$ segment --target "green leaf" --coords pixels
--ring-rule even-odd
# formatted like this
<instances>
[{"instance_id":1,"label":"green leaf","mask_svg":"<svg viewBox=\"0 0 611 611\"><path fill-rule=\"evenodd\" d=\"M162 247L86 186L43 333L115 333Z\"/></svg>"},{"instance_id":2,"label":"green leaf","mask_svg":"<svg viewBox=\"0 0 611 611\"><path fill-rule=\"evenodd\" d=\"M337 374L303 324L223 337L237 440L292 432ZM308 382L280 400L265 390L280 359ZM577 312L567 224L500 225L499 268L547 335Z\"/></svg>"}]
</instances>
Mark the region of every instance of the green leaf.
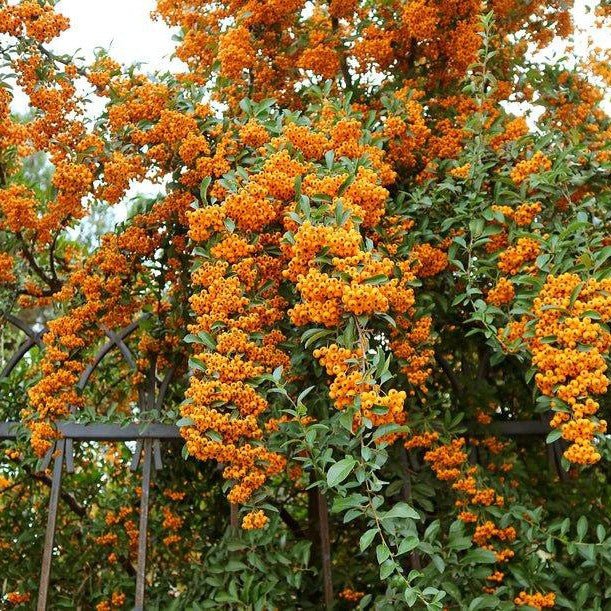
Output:
<instances>
[{"instance_id":1,"label":"green leaf","mask_svg":"<svg viewBox=\"0 0 611 611\"><path fill-rule=\"evenodd\" d=\"M330 488L336 486L345 480L353 470L356 464L356 460L351 456L343 459L331 466L327 474L327 483Z\"/></svg>"},{"instance_id":2,"label":"green leaf","mask_svg":"<svg viewBox=\"0 0 611 611\"><path fill-rule=\"evenodd\" d=\"M333 331L326 329L314 328L316 329L309 329L303 333L301 339L304 343L304 347L307 348L318 340L333 334Z\"/></svg>"},{"instance_id":3,"label":"green leaf","mask_svg":"<svg viewBox=\"0 0 611 611\"><path fill-rule=\"evenodd\" d=\"M418 591L414 588L406 588L404 592L404 599L406 603L407 603L409 607L413 607L416 603L418 596Z\"/></svg>"},{"instance_id":4,"label":"green leaf","mask_svg":"<svg viewBox=\"0 0 611 611\"><path fill-rule=\"evenodd\" d=\"M216 342L214 338L209 332L202 331L197 334L197 336L200 342L212 350L216 350Z\"/></svg>"},{"instance_id":5,"label":"green leaf","mask_svg":"<svg viewBox=\"0 0 611 611\"><path fill-rule=\"evenodd\" d=\"M378 532L376 528L371 528L364 533L361 537L359 541L359 546L361 551L366 550L370 546L374 539L377 533Z\"/></svg>"},{"instance_id":6,"label":"green leaf","mask_svg":"<svg viewBox=\"0 0 611 611\"><path fill-rule=\"evenodd\" d=\"M353 494L346 497L337 497L334 501L332 508L332 513L338 513L346 511L348 509L354 508L359 506L366 502L367 498L363 495L359 494Z\"/></svg>"},{"instance_id":7,"label":"green leaf","mask_svg":"<svg viewBox=\"0 0 611 611\"><path fill-rule=\"evenodd\" d=\"M418 537L414 536L407 536L400 544L398 550L399 555L406 553L413 550L418 546L419 542Z\"/></svg>"},{"instance_id":8,"label":"green leaf","mask_svg":"<svg viewBox=\"0 0 611 611\"><path fill-rule=\"evenodd\" d=\"M466 554L464 558L464 562L470 564L492 564L496 562L496 558L495 554L491 551L478 548L471 550Z\"/></svg>"},{"instance_id":9,"label":"green leaf","mask_svg":"<svg viewBox=\"0 0 611 611\"><path fill-rule=\"evenodd\" d=\"M578 539L579 541L584 540L583 539L587 532L588 526L587 518L586 517L582 515L579 519L577 523L577 531Z\"/></svg>"},{"instance_id":10,"label":"green leaf","mask_svg":"<svg viewBox=\"0 0 611 611\"><path fill-rule=\"evenodd\" d=\"M405 518L420 519L420 516L416 510L404 502L400 502L393 506L389 511L384 514L383 519L396 518Z\"/></svg>"},{"instance_id":11,"label":"green leaf","mask_svg":"<svg viewBox=\"0 0 611 611\"><path fill-rule=\"evenodd\" d=\"M379 275L372 276L362 281L362 284L369 285L379 285L387 283L389 280L388 276L381 274Z\"/></svg>"},{"instance_id":12,"label":"green leaf","mask_svg":"<svg viewBox=\"0 0 611 611\"><path fill-rule=\"evenodd\" d=\"M433 555L431 559L433 563L437 569L440 574L444 574L443 573L445 569L445 563L441 557L437 555Z\"/></svg>"},{"instance_id":13,"label":"green leaf","mask_svg":"<svg viewBox=\"0 0 611 611\"><path fill-rule=\"evenodd\" d=\"M396 566L394 562L388 559L380 568L380 579L383 580L387 579L395 570Z\"/></svg>"},{"instance_id":14,"label":"green leaf","mask_svg":"<svg viewBox=\"0 0 611 611\"><path fill-rule=\"evenodd\" d=\"M376 554L378 565L384 563L390 556L390 550L385 543L380 543L376 548Z\"/></svg>"},{"instance_id":15,"label":"green leaf","mask_svg":"<svg viewBox=\"0 0 611 611\"><path fill-rule=\"evenodd\" d=\"M596 528L596 532L598 540L602 543L604 540L606 535L606 531L603 525L602 524L598 524Z\"/></svg>"},{"instance_id":16,"label":"green leaf","mask_svg":"<svg viewBox=\"0 0 611 611\"><path fill-rule=\"evenodd\" d=\"M496 596L484 595L473 599L468 608L468 611L475 611L479 609L490 608L498 608L499 600Z\"/></svg>"},{"instance_id":17,"label":"green leaf","mask_svg":"<svg viewBox=\"0 0 611 611\"><path fill-rule=\"evenodd\" d=\"M203 204L208 204L207 193L210 184L212 180L212 177L207 177L202 180L202 181L200 185L200 198Z\"/></svg>"},{"instance_id":18,"label":"green leaf","mask_svg":"<svg viewBox=\"0 0 611 611\"><path fill-rule=\"evenodd\" d=\"M583 280L576 285L571 293L569 301L569 306L572 307L577 299L582 289L583 289L584 284Z\"/></svg>"},{"instance_id":19,"label":"green leaf","mask_svg":"<svg viewBox=\"0 0 611 611\"><path fill-rule=\"evenodd\" d=\"M182 417L184 418L180 418L176 423L176 426L181 427L187 426L191 426L195 424L195 422L192 418L188 417Z\"/></svg>"},{"instance_id":20,"label":"green leaf","mask_svg":"<svg viewBox=\"0 0 611 611\"><path fill-rule=\"evenodd\" d=\"M219 443L223 443L223 437L217 431L209 430L204 434L210 439L215 442Z\"/></svg>"}]
</instances>

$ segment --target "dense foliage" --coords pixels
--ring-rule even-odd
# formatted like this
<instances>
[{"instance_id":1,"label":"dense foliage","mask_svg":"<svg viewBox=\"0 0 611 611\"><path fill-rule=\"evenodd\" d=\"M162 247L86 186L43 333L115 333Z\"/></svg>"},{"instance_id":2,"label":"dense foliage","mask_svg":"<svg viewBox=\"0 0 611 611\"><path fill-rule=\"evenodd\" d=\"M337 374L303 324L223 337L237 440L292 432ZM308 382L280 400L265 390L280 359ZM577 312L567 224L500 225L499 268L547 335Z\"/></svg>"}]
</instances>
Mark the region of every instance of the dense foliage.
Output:
<instances>
[{"instance_id":1,"label":"dense foliage","mask_svg":"<svg viewBox=\"0 0 611 611\"><path fill-rule=\"evenodd\" d=\"M0 386L0 419L22 422L18 442L6 442L0 473L0 580L4 604L34 606L49 478L36 468L58 438L57 422L161 422L180 425L184 445L166 444L153 491L147 597L148 608L341 608L496 609L529 608L606 609L611 597L610 438L606 435L611 337L611 121L605 111L611 78L605 50L593 49L586 59L571 52L551 64L536 58L551 43L562 45L572 36L571 1L383 0L158 0L154 17L176 28L182 73L146 74L99 51L93 63L54 54L47 45L70 25L50 1L0 2L0 307L45 331L42 348L32 348ZM133 603L140 476L126 469L133 447L92 442L77 444L76 473L65 475L50 600L52 607L128 609ZM77 382L110 332L138 321L127 341L136 362L115 351L101 361L84 390ZM150 372L169 383L163 404L138 400ZM549 435L503 435L503 425L518 421L549 423ZM23 339L18 329L2 325L2 354L10 356ZM30 99L27 117L10 113L15 86ZM144 180L159 185L158 197L131 196ZM597 27L608 27L611 13L605 2L595 6ZM86 104L103 99L103 111L93 118ZM127 221L115 223L117 209L127 210Z\"/></svg>"}]
</instances>

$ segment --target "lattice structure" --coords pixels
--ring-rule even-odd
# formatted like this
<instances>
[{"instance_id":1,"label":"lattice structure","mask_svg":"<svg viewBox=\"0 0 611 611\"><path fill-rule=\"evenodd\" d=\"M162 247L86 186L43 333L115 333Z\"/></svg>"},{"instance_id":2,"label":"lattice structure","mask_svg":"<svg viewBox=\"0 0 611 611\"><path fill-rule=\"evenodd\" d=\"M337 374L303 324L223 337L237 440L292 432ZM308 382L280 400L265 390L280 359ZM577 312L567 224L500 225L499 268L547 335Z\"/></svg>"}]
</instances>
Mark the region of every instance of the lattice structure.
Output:
<instances>
[{"instance_id":1,"label":"lattice structure","mask_svg":"<svg viewBox=\"0 0 611 611\"><path fill-rule=\"evenodd\" d=\"M69 473L74 472L74 443L84 441L118 442L135 441L136 447L130 467L133 471L142 468L136 575L135 610L143 610L145 601L148 519L152 472L162 468L161 443L181 439L178 427L158 422L134 422L128 425L112 424L84 424L71 421L61 421L56 424L61 437L43 459L40 470L52 469L48 513L39 583L37 610L42 611L46 610L51 574L56 524L64 469ZM136 361L125 340L138 328L138 320L118 331L104 330L107 340L81 375L78 384L79 389L84 390L90 382L93 373L108 354L116 348L131 369L136 370ZM175 370L171 369L160 379L156 374L156 361L150 361L145 382L138 390L138 406L140 413L155 410L160 412ZM33 347L44 348L43 339L45 329L37 330L13 315L6 313L1 317L27 336L7 361L0 373L0 380L8 376ZM494 433L507 436L546 435L550 429L545 421L515 421L494 424ZM562 450L561 442L557 441L547 447L550 466L562 477L566 476L560 465ZM20 422L0 422L0 440L16 439ZM328 541L321 532L321 541L323 549L329 556ZM472 459L477 461L477 448L473 448ZM326 562L322 572L327 573L331 562ZM325 584L331 584L330 574L325 575ZM235 511L232 511L232 522L235 522Z\"/></svg>"}]
</instances>

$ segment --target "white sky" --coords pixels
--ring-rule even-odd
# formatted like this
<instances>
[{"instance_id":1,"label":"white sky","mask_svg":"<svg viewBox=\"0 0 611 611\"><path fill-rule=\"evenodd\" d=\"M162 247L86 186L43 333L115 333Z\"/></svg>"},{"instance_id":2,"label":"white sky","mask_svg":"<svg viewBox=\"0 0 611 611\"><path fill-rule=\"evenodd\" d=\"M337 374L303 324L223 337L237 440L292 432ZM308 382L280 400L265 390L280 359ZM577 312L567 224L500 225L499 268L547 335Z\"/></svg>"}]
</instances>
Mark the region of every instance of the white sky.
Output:
<instances>
[{"instance_id":1,"label":"white sky","mask_svg":"<svg viewBox=\"0 0 611 611\"><path fill-rule=\"evenodd\" d=\"M154 0L105 0L101 1L81 0L61 0L58 5L58 11L67 16L71 22L71 27L50 45L55 52L71 53L81 47L87 60L92 59L94 48L99 47L107 49L112 57L122 63L129 64L141 61L146 63L149 70L168 68L170 64L169 59L175 44L171 39L172 31L161 21L154 21L149 17L156 4Z\"/></svg>"}]
</instances>

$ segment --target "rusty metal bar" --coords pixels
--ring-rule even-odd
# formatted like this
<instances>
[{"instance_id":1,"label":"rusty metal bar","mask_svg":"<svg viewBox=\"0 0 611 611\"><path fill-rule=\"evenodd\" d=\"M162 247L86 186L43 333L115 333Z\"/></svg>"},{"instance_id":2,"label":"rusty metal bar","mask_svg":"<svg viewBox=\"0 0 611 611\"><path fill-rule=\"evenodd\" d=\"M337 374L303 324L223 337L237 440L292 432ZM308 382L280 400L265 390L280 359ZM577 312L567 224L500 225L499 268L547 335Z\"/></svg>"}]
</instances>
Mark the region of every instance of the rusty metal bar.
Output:
<instances>
[{"instance_id":1,"label":"rusty metal bar","mask_svg":"<svg viewBox=\"0 0 611 611\"><path fill-rule=\"evenodd\" d=\"M65 437L83 441L123 441L153 438L164 440L181 439L179 428L175 425L156 423L132 423L127 425L113 424L87 424L68 421L59 421L57 425L58 431ZM490 431L502 435L512 436L527 435L546 435L551 429L547 423L535 421L517 421L515 422L495 423L490 427ZM0 439L15 439L20 422L0 422Z\"/></svg>"},{"instance_id":2,"label":"rusty metal bar","mask_svg":"<svg viewBox=\"0 0 611 611\"><path fill-rule=\"evenodd\" d=\"M37 605L37 611L45 611L47 606L47 602L53 552L55 531L60 493L65 449L65 439L57 441L54 462L51 489L49 503L49 510L44 545Z\"/></svg>"},{"instance_id":3,"label":"rusty metal bar","mask_svg":"<svg viewBox=\"0 0 611 611\"><path fill-rule=\"evenodd\" d=\"M9 421L7 422L0 422L0 440L12 439L16 439L18 435L18 430L22 422L14 421Z\"/></svg>"},{"instance_id":4,"label":"rusty metal bar","mask_svg":"<svg viewBox=\"0 0 611 611\"><path fill-rule=\"evenodd\" d=\"M135 604L134 611L143 611L144 607L146 576L146 562L148 523L149 500L151 479L152 461L152 450L153 440L148 438L143 441L143 458L140 512L138 539L138 553L136 583Z\"/></svg>"},{"instance_id":5,"label":"rusty metal bar","mask_svg":"<svg viewBox=\"0 0 611 611\"><path fill-rule=\"evenodd\" d=\"M548 423L539 421L517 421L513 422L495 422L491 423L491 430L497 432L498 434L510 436L527 435L547 435L551 430Z\"/></svg>"},{"instance_id":6,"label":"rusty metal bar","mask_svg":"<svg viewBox=\"0 0 611 611\"><path fill-rule=\"evenodd\" d=\"M163 440L181 439L179 428L174 425L155 423L134 423L126 425L114 424L88 424L61 421L57 423L57 428L63 437L81 441L125 441L152 438ZM7 439L15 439L21 422L0 422L0 440Z\"/></svg>"},{"instance_id":7,"label":"rusty metal bar","mask_svg":"<svg viewBox=\"0 0 611 611\"><path fill-rule=\"evenodd\" d=\"M154 404L155 408L158 412L162 412L161 411L166 394L176 369L175 365L172 365L165 375L162 381L158 391L157 397Z\"/></svg>"}]
</instances>

